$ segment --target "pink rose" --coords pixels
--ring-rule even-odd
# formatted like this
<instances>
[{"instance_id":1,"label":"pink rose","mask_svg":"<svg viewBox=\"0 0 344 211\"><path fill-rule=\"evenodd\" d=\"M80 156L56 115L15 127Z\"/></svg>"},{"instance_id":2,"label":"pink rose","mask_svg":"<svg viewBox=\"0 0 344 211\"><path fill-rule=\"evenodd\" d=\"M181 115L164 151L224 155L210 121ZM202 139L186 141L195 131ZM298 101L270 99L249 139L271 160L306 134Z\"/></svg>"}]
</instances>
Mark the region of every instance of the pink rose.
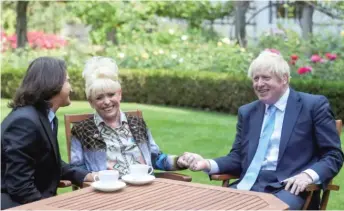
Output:
<instances>
[{"instance_id":1,"label":"pink rose","mask_svg":"<svg viewBox=\"0 0 344 211\"><path fill-rule=\"evenodd\" d=\"M301 75L312 71L312 67L310 66L303 66L305 67L300 67L297 72L299 72L297 73Z\"/></svg>"},{"instance_id":2,"label":"pink rose","mask_svg":"<svg viewBox=\"0 0 344 211\"><path fill-rule=\"evenodd\" d=\"M315 54L311 56L311 61L315 63L319 62L323 59L317 54Z\"/></svg>"}]
</instances>

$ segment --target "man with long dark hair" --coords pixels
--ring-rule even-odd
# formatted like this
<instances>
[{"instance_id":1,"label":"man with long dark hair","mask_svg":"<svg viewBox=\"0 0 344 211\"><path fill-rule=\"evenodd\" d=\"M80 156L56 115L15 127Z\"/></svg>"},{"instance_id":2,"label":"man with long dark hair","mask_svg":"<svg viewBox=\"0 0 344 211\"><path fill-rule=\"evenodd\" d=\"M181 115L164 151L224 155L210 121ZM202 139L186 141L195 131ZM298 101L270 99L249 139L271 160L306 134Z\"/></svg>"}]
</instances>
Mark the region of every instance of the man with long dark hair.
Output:
<instances>
[{"instance_id":1,"label":"man with long dark hair","mask_svg":"<svg viewBox=\"0 0 344 211\"><path fill-rule=\"evenodd\" d=\"M9 208L55 195L60 179L71 180L74 184L81 185L83 181L93 181L92 173L82 169L67 164L61 160L57 138L58 122L55 113L61 107L70 105L70 97L71 87L65 63L63 60L47 57L41 57L34 60L29 66L22 82L9 106L13 109L9 115L4 119L1 125L1 145L2 149L1 162L1 209Z\"/></svg>"}]
</instances>

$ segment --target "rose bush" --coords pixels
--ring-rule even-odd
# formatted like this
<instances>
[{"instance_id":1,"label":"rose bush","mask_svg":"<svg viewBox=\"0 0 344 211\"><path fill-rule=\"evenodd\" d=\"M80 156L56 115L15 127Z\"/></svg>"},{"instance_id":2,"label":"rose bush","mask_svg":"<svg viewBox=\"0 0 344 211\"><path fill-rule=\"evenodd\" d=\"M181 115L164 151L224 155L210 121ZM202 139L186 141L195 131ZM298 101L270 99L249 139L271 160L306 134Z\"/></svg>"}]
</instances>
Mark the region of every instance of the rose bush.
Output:
<instances>
[{"instance_id":1,"label":"rose bush","mask_svg":"<svg viewBox=\"0 0 344 211\"><path fill-rule=\"evenodd\" d=\"M252 52L254 50L256 55L260 49L270 48L274 48L279 50L286 60L288 60L291 67L291 74L293 78L301 78L305 79L312 78L318 78L328 80L344 80L344 65L340 65L344 63L343 57L344 47L344 36L338 35L313 35L310 40L306 41L301 38L296 32L289 30L280 30L278 34L274 33L269 33L259 38L258 48L252 48Z\"/></svg>"},{"instance_id":2,"label":"rose bush","mask_svg":"<svg viewBox=\"0 0 344 211\"><path fill-rule=\"evenodd\" d=\"M161 30L151 32L149 36L135 33L131 39L136 41L117 45L108 44L101 46L84 46L72 40L66 41L55 35L50 35L40 32L28 33L29 43L28 48L22 49L14 49L15 37L2 34L2 40L12 45L3 53L2 62L2 66L26 67L31 60L39 56L53 56L65 59L69 67L82 70L85 60L91 56L99 55L111 57L115 59L121 68L136 69L162 69L184 71L192 71L231 72L246 74L249 64L262 50L267 49L281 53L289 63L291 67L291 74L293 78L319 78L329 80L343 80L344 78L342 51L344 52L343 44L339 42L330 48L323 48L315 49L315 46L326 46L315 42L326 42L326 40L315 39L313 47L307 48L308 42L304 42L298 35L287 31L285 35L269 35L261 37L257 46L250 46L245 49L237 45L234 41L216 36L209 36L209 31L203 30L183 30L180 28L166 28ZM315 52L309 55L305 49L310 49ZM343 42L344 37L336 38ZM328 42L332 43L334 38L330 38Z\"/></svg>"},{"instance_id":3,"label":"rose bush","mask_svg":"<svg viewBox=\"0 0 344 211\"><path fill-rule=\"evenodd\" d=\"M67 45L68 42L66 40L59 36L54 34L47 34L43 32L37 31L32 31L27 33L28 45L30 48L47 49L53 49L62 47ZM16 49L17 47L17 38L16 34L13 34L9 35L4 32L1 32L2 53L3 52L12 49Z\"/></svg>"}]
</instances>

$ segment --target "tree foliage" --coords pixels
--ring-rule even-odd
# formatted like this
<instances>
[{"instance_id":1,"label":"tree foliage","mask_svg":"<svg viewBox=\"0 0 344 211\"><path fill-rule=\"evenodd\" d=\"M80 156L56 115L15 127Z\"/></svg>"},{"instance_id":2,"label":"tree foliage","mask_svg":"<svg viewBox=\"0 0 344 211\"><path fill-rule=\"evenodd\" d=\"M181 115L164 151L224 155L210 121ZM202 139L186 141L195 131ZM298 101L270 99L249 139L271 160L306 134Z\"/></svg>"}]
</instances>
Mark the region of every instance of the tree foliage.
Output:
<instances>
[{"instance_id":1,"label":"tree foliage","mask_svg":"<svg viewBox=\"0 0 344 211\"><path fill-rule=\"evenodd\" d=\"M85 1L81 3L79 2L70 2L68 6L75 16L85 24L92 26L91 34L92 42L99 44L104 44L108 40L106 36L110 33L119 33L114 36L124 36L120 33L127 32L130 33L130 32L144 29L148 31L150 26L153 22L153 18L154 12L148 5L143 2L115 1L104 2L94 1Z\"/></svg>"},{"instance_id":2,"label":"tree foliage","mask_svg":"<svg viewBox=\"0 0 344 211\"><path fill-rule=\"evenodd\" d=\"M233 5L231 1L223 2L201 1L161 1L157 2L150 2L151 6L155 9L157 15L160 16L174 18L183 19L187 21L191 27L200 27L200 26L204 20L208 20L208 21L212 22L217 19L220 19L230 14L233 9Z\"/></svg>"},{"instance_id":3,"label":"tree foliage","mask_svg":"<svg viewBox=\"0 0 344 211\"><path fill-rule=\"evenodd\" d=\"M4 29L9 33L14 33L16 29L15 25L16 21L16 12L15 14L16 8L16 4L15 2L11 2L1 1L1 5L2 9L0 21L1 24L1 28Z\"/></svg>"},{"instance_id":4,"label":"tree foliage","mask_svg":"<svg viewBox=\"0 0 344 211\"><path fill-rule=\"evenodd\" d=\"M307 4L309 4L313 6L315 10L317 10L335 19L340 19L341 21L344 17L344 2L342 1L335 0L329 1L322 1L318 0L313 3L310 1L303 1Z\"/></svg>"},{"instance_id":5,"label":"tree foliage","mask_svg":"<svg viewBox=\"0 0 344 211\"><path fill-rule=\"evenodd\" d=\"M82 2L72 2L68 3L68 6L75 16L85 24L92 26L91 36L94 43L102 44L109 40L107 35L116 33L116 40L126 39L136 32L145 32L141 34L153 31L157 25L156 16L182 19L186 20L192 28L199 28L204 20L213 21L216 19L221 18L227 15L231 12L232 8L231 2L224 2L198 1L118 1L100 2L96 1L86 1Z\"/></svg>"}]
</instances>

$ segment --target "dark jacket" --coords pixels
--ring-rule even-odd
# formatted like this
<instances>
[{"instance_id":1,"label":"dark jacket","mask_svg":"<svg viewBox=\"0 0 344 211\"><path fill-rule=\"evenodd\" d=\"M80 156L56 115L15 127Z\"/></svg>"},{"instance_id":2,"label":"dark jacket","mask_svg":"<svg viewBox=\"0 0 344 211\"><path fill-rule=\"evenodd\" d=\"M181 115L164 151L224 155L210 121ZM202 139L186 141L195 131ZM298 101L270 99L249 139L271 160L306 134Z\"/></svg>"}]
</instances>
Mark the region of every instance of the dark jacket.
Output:
<instances>
[{"instance_id":1,"label":"dark jacket","mask_svg":"<svg viewBox=\"0 0 344 211\"><path fill-rule=\"evenodd\" d=\"M31 202L56 195L56 190L61 179L70 180L75 184L80 185L83 181L88 172L79 168L73 167L61 160L57 138L52 131L51 125L46 114L41 113L32 106L26 106L14 110L4 119L1 125L1 177L2 209L12 207L17 205Z\"/></svg>"}]
</instances>

